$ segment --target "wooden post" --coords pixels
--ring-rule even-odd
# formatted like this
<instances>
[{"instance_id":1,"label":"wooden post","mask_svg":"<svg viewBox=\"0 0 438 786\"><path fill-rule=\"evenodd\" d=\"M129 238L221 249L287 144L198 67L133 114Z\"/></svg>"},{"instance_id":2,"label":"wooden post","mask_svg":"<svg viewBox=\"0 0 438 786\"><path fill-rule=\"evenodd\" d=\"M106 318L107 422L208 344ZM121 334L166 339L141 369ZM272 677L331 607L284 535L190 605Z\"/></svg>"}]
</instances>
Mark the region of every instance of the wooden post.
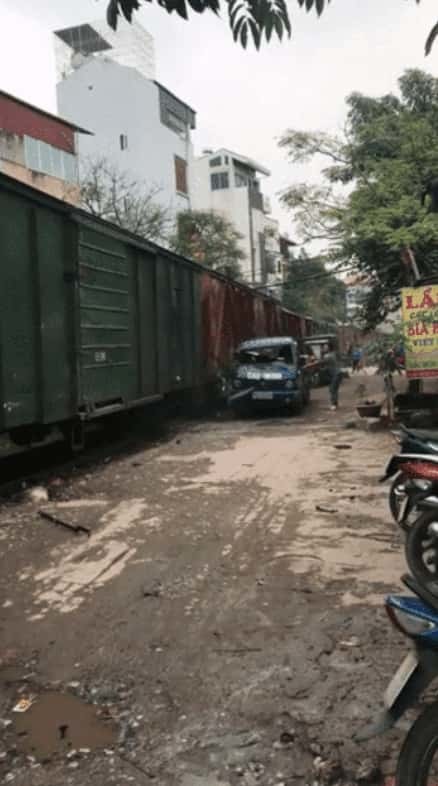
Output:
<instances>
[{"instance_id":1,"label":"wooden post","mask_svg":"<svg viewBox=\"0 0 438 786\"><path fill-rule=\"evenodd\" d=\"M384 379L385 381L385 389L386 395L387 413L390 424L394 421L395 412L394 411L394 388L392 376L392 373L388 371L385 375Z\"/></svg>"}]
</instances>

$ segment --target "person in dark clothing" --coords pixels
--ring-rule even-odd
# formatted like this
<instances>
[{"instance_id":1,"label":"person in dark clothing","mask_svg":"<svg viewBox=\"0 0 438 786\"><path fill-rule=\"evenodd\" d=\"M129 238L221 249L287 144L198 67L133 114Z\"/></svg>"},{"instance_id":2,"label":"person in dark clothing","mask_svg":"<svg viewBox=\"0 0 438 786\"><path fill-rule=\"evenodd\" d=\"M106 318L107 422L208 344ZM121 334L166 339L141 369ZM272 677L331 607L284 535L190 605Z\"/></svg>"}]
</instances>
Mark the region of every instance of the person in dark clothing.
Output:
<instances>
[{"instance_id":1,"label":"person in dark clothing","mask_svg":"<svg viewBox=\"0 0 438 786\"><path fill-rule=\"evenodd\" d=\"M359 347L355 347L352 352L352 373L357 372L360 370L362 358L362 349Z\"/></svg>"},{"instance_id":2,"label":"person in dark clothing","mask_svg":"<svg viewBox=\"0 0 438 786\"><path fill-rule=\"evenodd\" d=\"M332 410L336 410L338 406L339 388L343 377L337 352L333 342L330 342L324 355L324 360L329 373L329 389L331 408Z\"/></svg>"}]
</instances>

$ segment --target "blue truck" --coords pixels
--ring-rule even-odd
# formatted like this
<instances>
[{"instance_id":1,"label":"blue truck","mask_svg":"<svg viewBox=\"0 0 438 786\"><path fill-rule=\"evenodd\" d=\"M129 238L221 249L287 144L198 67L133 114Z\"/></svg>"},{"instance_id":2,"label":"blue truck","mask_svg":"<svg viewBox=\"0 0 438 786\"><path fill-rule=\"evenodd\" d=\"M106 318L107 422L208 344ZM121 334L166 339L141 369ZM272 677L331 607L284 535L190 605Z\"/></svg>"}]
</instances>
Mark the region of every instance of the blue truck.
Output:
<instances>
[{"instance_id":1,"label":"blue truck","mask_svg":"<svg viewBox=\"0 0 438 786\"><path fill-rule=\"evenodd\" d=\"M310 400L311 376L305 369L305 356L301 354L298 342L290 336L254 339L244 342L237 348L234 365L231 374L228 404L237 414L243 414L255 409L281 407L300 413Z\"/></svg>"}]
</instances>

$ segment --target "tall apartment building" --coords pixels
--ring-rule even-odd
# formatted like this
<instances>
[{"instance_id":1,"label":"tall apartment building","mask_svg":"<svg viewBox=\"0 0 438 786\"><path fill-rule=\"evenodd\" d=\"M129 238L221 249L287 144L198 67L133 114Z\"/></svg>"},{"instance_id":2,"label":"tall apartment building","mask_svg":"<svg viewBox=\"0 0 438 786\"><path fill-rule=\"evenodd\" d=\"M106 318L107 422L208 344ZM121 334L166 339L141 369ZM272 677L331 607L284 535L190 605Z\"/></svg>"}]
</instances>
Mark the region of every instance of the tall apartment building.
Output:
<instances>
[{"instance_id":1,"label":"tall apartment building","mask_svg":"<svg viewBox=\"0 0 438 786\"><path fill-rule=\"evenodd\" d=\"M138 23L132 27L126 25L116 33L99 22L58 31L54 35L60 81L57 86L58 109L74 122L82 124L93 132L93 136L81 140L79 151L85 169L87 161L104 157L112 164L149 188L159 188L157 198L174 218L179 211L190 208L189 169L193 157L191 131L195 128L196 114L191 108L154 79L153 39Z\"/></svg>"}]
</instances>

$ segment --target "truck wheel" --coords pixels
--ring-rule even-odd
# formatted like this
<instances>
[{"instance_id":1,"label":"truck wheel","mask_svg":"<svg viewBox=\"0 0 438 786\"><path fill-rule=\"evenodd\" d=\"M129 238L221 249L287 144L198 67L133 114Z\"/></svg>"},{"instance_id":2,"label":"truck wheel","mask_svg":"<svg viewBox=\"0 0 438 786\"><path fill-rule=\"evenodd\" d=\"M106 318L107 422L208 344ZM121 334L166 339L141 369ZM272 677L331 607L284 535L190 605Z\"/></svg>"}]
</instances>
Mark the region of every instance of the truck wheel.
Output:
<instances>
[{"instance_id":1,"label":"truck wheel","mask_svg":"<svg viewBox=\"0 0 438 786\"><path fill-rule=\"evenodd\" d=\"M298 415L302 413L305 405L305 399L303 391L301 390L299 397L291 404L289 410L291 414L298 414Z\"/></svg>"},{"instance_id":2,"label":"truck wheel","mask_svg":"<svg viewBox=\"0 0 438 786\"><path fill-rule=\"evenodd\" d=\"M248 406L240 405L233 405L232 410L233 414L236 419L244 419L244 418L249 416L249 410Z\"/></svg>"}]
</instances>

